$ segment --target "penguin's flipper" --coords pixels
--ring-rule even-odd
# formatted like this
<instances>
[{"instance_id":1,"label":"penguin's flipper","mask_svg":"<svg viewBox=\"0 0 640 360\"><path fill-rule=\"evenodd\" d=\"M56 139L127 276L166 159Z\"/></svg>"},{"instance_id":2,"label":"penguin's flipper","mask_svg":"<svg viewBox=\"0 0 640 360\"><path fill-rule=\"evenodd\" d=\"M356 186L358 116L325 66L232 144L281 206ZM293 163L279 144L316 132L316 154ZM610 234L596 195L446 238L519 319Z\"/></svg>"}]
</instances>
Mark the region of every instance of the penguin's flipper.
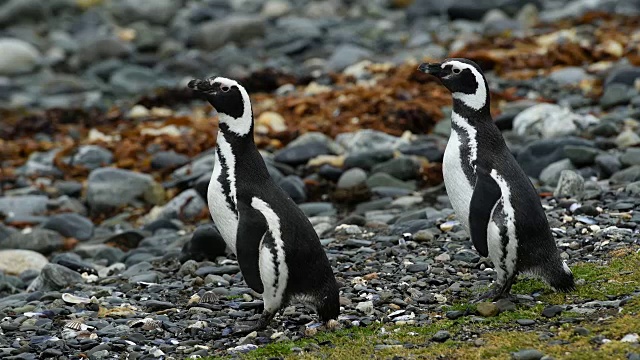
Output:
<instances>
[{"instance_id":1,"label":"penguin's flipper","mask_svg":"<svg viewBox=\"0 0 640 360\"><path fill-rule=\"evenodd\" d=\"M476 165L476 172L477 178L470 204L469 217L469 225L471 234L471 238L475 248L483 256L488 256L488 237L487 233L493 210L496 204L500 199L502 195L501 190L497 183L486 169Z\"/></svg>"},{"instance_id":2,"label":"penguin's flipper","mask_svg":"<svg viewBox=\"0 0 640 360\"><path fill-rule=\"evenodd\" d=\"M267 225L265 219L260 212L250 207L239 204L239 220L236 238L237 259L243 276L248 286L258 293L263 293L264 289L260 275L259 260L260 243L267 230Z\"/></svg>"}]
</instances>

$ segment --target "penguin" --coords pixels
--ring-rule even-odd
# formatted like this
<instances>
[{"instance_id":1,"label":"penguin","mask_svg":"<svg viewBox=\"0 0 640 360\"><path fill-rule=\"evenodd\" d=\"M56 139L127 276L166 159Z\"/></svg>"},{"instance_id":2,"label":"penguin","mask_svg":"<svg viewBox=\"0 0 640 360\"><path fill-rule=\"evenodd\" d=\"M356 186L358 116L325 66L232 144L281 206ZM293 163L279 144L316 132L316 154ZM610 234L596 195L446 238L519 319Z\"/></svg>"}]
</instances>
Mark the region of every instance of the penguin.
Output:
<instances>
[{"instance_id":1,"label":"penguin","mask_svg":"<svg viewBox=\"0 0 640 360\"><path fill-rule=\"evenodd\" d=\"M208 205L213 219L228 248L236 255L244 280L250 288L263 296L264 310L259 320L248 329L235 331L240 334L265 329L277 311L293 300L298 300L315 309L320 319L328 328L335 327L340 310L338 288L330 263L315 231L307 217L288 195L272 180L263 159L254 142L254 124L250 97L244 87L236 81L221 76L202 80L195 79L189 82L188 87L208 101L218 113L219 127L215 152L215 163L207 194Z\"/></svg>"},{"instance_id":2,"label":"penguin","mask_svg":"<svg viewBox=\"0 0 640 360\"><path fill-rule=\"evenodd\" d=\"M443 162L443 171L445 186L450 200L458 219L470 235L473 245L478 252L492 261L497 275L495 285L490 291L478 298L496 300L510 296L510 291L518 273L528 273L541 278L556 291L567 292L575 289L573 273L560 257L537 191L508 148L490 113L490 96L487 82L481 69L474 61L461 58L450 58L441 63L423 63L417 67L419 71L435 76L452 93L453 103L451 118L451 134L446 147Z\"/></svg>"}]
</instances>

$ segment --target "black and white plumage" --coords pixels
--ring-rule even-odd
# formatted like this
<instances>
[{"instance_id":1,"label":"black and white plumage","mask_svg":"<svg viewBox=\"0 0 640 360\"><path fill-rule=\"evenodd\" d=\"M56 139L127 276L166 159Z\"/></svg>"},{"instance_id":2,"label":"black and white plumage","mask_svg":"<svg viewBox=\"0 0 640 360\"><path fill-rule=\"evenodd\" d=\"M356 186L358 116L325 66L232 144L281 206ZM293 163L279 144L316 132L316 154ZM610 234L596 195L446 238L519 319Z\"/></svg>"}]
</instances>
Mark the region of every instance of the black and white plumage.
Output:
<instances>
[{"instance_id":1,"label":"black and white plumage","mask_svg":"<svg viewBox=\"0 0 640 360\"><path fill-rule=\"evenodd\" d=\"M571 270L561 259L536 190L509 150L490 113L490 97L487 82L479 66L468 59L451 58L441 63L419 65L419 70L435 76L451 91L453 98L453 108L451 118L452 129L443 160L443 174L448 195L459 220L470 234L475 248L481 255L490 257L497 274L497 287L486 296L496 299L507 296L518 273L525 272L538 275L557 291L570 291L574 289L574 280Z\"/></svg>"},{"instance_id":2,"label":"black and white plumage","mask_svg":"<svg viewBox=\"0 0 640 360\"><path fill-rule=\"evenodd\" d=\"M261 329L267 326L277 310L295 298L315 308L321 320L325 323L339 316L339 302L338 287L329 262L313 227L305 215L291 199L271 178L264 162L254 142L253 133L253 115L249 96L246 90L236 81L221 77L193 81L188 85L208 100L218 113L219 123L214 168L207 195L211 215L228 247L237 257L244 278L249 287L263 295L264 311L260 321L253 327L242 332Z\"/></svg>"}]
</instances>

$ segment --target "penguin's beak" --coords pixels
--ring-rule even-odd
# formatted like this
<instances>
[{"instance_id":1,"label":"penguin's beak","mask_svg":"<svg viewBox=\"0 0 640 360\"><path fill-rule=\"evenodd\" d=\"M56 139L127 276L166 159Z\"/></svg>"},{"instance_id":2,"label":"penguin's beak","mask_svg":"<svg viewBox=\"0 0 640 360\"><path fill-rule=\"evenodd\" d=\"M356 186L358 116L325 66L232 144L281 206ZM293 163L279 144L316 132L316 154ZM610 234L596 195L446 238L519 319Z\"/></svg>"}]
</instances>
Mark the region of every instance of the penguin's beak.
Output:
<instances>
[{"instance_id":1,"label":"penguin's beak","mask_svg":"<svg viewBox=\"0 0 640 360\"><path fill-rule=\"evenodd\" d=\"M203 80L198 79L194 79L189 82L187 86L197 92L202 93L208 93L212 91L213 91L213 86L211 86L211 82L207 79Z\"/></svg>"},{"instance_id":2,"label":"penguin's beak","mask_svg":"<svg viewBox=\"0 0 640 360\"><path fill-rule=\"evenodd\" d=\"M422 63L418 68L419 71L436 76L439 76L442 70L441 64L439 63Z\"/></svg>"}]
</instances>

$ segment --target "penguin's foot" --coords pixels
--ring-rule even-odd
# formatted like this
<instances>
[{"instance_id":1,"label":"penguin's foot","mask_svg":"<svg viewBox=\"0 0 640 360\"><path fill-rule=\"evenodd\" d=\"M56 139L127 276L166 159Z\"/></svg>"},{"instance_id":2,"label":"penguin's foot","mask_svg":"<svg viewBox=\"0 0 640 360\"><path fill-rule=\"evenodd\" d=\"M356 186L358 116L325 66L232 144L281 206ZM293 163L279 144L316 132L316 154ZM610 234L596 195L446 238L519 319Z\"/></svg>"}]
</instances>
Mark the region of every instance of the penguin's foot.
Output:
<instances>
[{"instance_id":1,"label":"penguin's foot","mask_svg":"<svg viewBox=\"0 0 640 360\"><path fill-rule=\"evenodd\" d=\"M238 328L232 333L235 335L246 335L252 332L257 331L261 331L267 328L273 318L275 314L272 314L265 311L262 314L259 320L258 320L252 325L246 327Z\"/></svg>"}]
</instances>

